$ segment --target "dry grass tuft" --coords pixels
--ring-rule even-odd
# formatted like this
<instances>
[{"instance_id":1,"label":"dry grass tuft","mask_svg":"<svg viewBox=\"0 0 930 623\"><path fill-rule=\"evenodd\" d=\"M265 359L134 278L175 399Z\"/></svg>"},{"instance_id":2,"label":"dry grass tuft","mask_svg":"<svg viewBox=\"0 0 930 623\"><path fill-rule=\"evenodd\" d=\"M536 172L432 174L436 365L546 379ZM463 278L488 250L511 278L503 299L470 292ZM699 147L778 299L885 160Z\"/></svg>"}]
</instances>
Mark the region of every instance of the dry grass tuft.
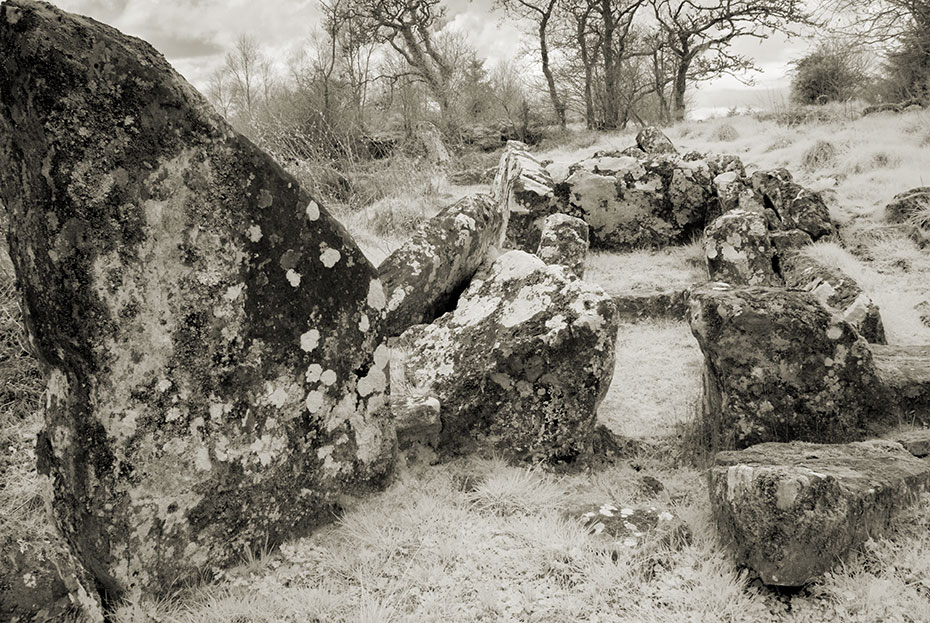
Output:
<instances>
[{"instance_id":1,"label":"dry grass tuft","mask_svg":"<svg viewBox=\"0 0 930 623\"><path fill-rule=\"evenodd\" d=\"M715 140L722 142L731 142L736 140L740 137L739 133L731 123L724 123L718 126L713 136Z\"/></svg>"},{"instance_id":2,"label":"dry grass tuft","mask_svg":"<svg viewBox=\"0 0 930 623\"><path fill-rule=\"evenodd\" d=\"M818 140L815 144L804 153L801 164L807 171L817 171L835 164L837 156L837 150L832 142L825 140Z\"/></svg>"}]
</instances>

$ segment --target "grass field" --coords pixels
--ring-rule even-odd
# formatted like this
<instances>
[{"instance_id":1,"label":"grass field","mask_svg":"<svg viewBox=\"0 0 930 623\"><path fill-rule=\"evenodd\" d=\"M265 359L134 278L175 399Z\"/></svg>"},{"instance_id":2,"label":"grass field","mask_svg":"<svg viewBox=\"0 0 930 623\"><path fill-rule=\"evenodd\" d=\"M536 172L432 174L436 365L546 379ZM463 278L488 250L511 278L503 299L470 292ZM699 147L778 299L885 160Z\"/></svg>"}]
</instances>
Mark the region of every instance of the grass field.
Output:
<instances>
[{"instance_id":1,"label":"grass field","mask_svg":"<svg viewBox=\"0 0 930 623\"><path fill-rule=\"evenodd\" d=\"M115 614L116 623L198 623L496 621L558 622L849 621L930 621L930 496L896 521L893 531L869 541L817 582L795 592L770 590L731 563L711 523L703 470L688 460L689 427L700 392L701 354L685 322L656 321L624 325L618 336L617 363L611 388L598 418L618 434L638 441L629 457L597 469L551 472L539 467L512 467L493 456L464 457L436 465L415 464L405 467L387 491L364 499L346 500L344 513L310 537L288 543L277 551L242 552L242 563L212 583L160 602L130 597ZM789 167L801 183L825 190L835 218L848 228L881 224L881 208L894 194L925 183L923 167L930 161L930 117L925 112L852 119L839 110L835 120L799 128L746 116L674 126L669 133L680 149L737 153L752 168ZM0 395L0 441L3 447L0 528L29 545L55 539L41 503L44 481L35 474L33 449L43 394L34 363L22 347L22 334L8 267L0 273ZM875 240L856 255L831 242L807 251L851 274L881 307L890 343L930 343L930 330L921 319L921 302L930 299L930 255L903 238ZM420 178L406 172L396 191L386 188L368 209L334 209L375 264L400 243L418 221L479 186L454 186L434 172ZM669 250L589 257L587 278L611 291L685 287L703 279L699 244ZM566 512L583 505L606 503L621 507L652 506L681 518L693 537L636 548L617 547L593 536ZM623 148L632 143L632 133L601 135L580 133L541 152L542 159L577 160L600 149Z\"/></svg>"}]
</instances>

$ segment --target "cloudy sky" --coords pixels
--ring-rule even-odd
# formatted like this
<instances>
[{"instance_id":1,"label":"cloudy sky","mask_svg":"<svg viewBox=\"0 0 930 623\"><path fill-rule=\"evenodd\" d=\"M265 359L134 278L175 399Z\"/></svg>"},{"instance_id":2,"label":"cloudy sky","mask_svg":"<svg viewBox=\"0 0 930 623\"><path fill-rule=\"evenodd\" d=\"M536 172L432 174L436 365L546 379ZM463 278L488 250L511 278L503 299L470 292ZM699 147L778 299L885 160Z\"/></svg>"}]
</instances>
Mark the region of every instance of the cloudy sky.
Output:
<instances>
[{"instance_id":1,"label":"cloudy sky","mask_svg":"<svg viewBox=\"0 0 930 623\"><path fill-rule=\"evenodd\" d=\"M264 51L282 65L290 52L304 44L320 18L316 0L52 0L55 4L68 11L86 15L114 26L126 33L145 39L165 55L175 68L197 87L204 88L211 72L223 63L224 54L241 34L249 34L259 41ZM804 54L810 42L797 39L788 41L777 35L761 43L752 39L737 43L737 50L754 58L764 73L755 74L755 86L749 89L732 78L724 78L691 91L692 107L699 114L735 106L763 107L784 96L788 81L787 62ZM494 0L447 0L448 27L464 32L479 53L491 61L516 56L525 46L518 27L505 20L494 8Z\"/></svg>"}]
</instances>

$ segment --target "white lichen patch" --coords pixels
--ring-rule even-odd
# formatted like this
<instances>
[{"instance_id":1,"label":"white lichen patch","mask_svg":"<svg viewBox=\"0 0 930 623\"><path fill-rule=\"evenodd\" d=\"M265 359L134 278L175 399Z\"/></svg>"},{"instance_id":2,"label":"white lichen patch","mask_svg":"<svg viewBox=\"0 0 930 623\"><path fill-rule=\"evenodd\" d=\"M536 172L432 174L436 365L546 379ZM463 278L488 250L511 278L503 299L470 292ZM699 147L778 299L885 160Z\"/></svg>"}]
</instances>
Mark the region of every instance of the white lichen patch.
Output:
<instances>
[{"instance_id":1,"label":"white lichen patch","mask_svg":"<svg viewBox=\"0 0 930 623\"><path fill-rule=\"evenodd\" d=\"M552 299L549 295L551 288L549 284L538 283L523 286L513 301L509 302L504 308L500 320L500 324L505 327L510 328L521 324L550 309L552 304Z\"/></svg>"},{"instance_id":2,"label":"white lichen patch","mask_svg":"<svg viewBox=\"0 0 930 623\"><path fill-rule=\"evenodd\" d=\"M320 378L320 382L327 386L333 385L337 380L337 373L333 370L327 370L321 374Z\"/></svg>"},{"instance_id":3,"label":"white lichen patch","mask_svg":"<svg viewBox=\"0 0 930 623\"><path fill-rule=\"evenodd\" d=\"M317 202L312 199L307 206L305 211L307 218L311 221L317 221L320 217L320 210L319 206Z\"/></svg>"},{"instance_id":4,"label":"white lichen patch","mask_svg":"<svg viewBox=\"0 0 930 623\"><path fill-rule=\"evenodd\" d=\"M368 315L363 313L360 318L359 324L358 326L360 331L364 333L370 330L370 323Z\"/></svg>"},{"instance_id":5,"label":"white lichen patch","mask_svg":"<svg viewBox=\"0 0 930 623\"><path fill-rule=\"evenodd\" d=\"M382 283L377 279L373 279L370 283L369 290L367 296L367 303L369 307L379 311L384 309L386 304L386 299Z\"/></svg>"},{"instance_id":6,"label":"white lichen patch","mask_svg":"<svg viewBox=\"0 0 930 623\"><path fill-rule=\"evenodd\" d=\"M224 298L229 301L235 301L242 293L246 285L241 283L234 286L229 286L226 291Z\"/></svg>"},{"instance_id":7,"label":"white lichen patch","mask_svg":"<svg viewBox=\"0 0 930 623\"><path fill-rule=\"evenodd\" d=\"M322 251L320 258L321 263L327 268L332 268L341 258L341 254L338 250L331 248L325 248L325 244L321 246Z\"/></svg>"},{"instance_id":8,"label":"white lichen patch","mask_svg":"<svg viewBox=\"0 0 930 623\"><path fill-rule=\"evenodd\" d=\"M299 286L301 281L301 274L297 272L292 269L288 269L286 273L286 278L290 285L295 288Z\"/></svg>"},{"instance_id":9,"label":"white lichen patch","mask_svg":"<svg viewBox=\"0 0 930 623\"><path fill-rule=\"evenodd\" d=\"M323 373L323 369L321 365L317 363L309 365L305 374L305 381L308 383L315 383L319 381Z\"/></svg>"},{"instance_id":10,"label":"white lichen patch","mask_svg":"<svg viewBox=\"0 0 930 623\"><path fill-rule=\"evenodd\" d=\"M249 227L248 232L248 236L250 240L255 243L259 242L263 236L261 228L259 225L256 224Z\"/></svg>"},{"instance_id":11,"label":"white lichen patch","mask_svg":"<svg viewBox=\"0 0 930 623\"><path fill-rule=\"evenodd\" d=\"M208 448L204 446L201 446L195 451L194 462L195 469L199 471L209 471L212 467Z\"/></svg>"},{"instance_id":12,"label":"white lichen patch","mask_svg":"<svg viewBox=\"0 0 930 623\"><path fill-rule=\"evenodd\" d=\"M307 393L304 404L307 410L311 413L318 413L322 408L324 401L324 397L321 391L314 390Z\"/></svg>"},{"instance_id":13,"label":"white lichen patch","mask_svg":"<svg viewBox=\"0 0 930 623\"><path fill-rule=\"evenodd\" d=\"M319 345L320 339L320 334L318 330L314 329L311 329L300 336L300 346L303 351L308 352L312 352Z\"/></svg>"}]
</instances>

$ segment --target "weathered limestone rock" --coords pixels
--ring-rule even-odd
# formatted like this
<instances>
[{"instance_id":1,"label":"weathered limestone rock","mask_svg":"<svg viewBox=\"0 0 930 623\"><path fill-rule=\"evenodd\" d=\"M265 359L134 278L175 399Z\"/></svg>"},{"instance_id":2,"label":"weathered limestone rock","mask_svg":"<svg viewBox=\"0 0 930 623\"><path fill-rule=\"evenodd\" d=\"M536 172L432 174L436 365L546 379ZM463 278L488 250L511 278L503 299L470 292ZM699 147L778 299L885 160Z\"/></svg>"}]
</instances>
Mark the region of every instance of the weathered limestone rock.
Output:
<instances>
[{"instance_id":1,"label":"weathered limestone rock","mask_svg":"<svg viewBox=\"0 0 930 623\"><path fill-rule=\"evenodd\" d=\"M930 425L930 346L896 346L875 345L871 347L877 372L885 391L885 398L898 422Z\"/></svg>"},{"instance_id":2,"label":"weathered limestone rock","mask_svg":"<svg viewBox=\"0 0 930 623\"><path fill-rule=\"evenodd\" d=\"M853 279L837 268L829 267L813 258L803 254L794 254L780 260L781 271L787 287L810 292L832 312L838 314L849 323L869 342L876 344L886 344L886 339L879 309Z\"/></svg>"},{"instance_id":3,"label":"weathered limestone rock","mask_svg":"<svg viewBox=\"0 0 930 623\"><path fill-rule=\"evenodd\" d=\"M486 195L468 196L448 207L419 227L409 240L383 261L377 272L383 285L387 306L383 331L385 335L396 336L412 325L431 321L453 307L455 299L490 253L502 244L506 226L505 217L499 206Z\"/></svg>"},{"instance_id":4,"label":"weathered limestone rock","mask_svg":"<svg viewBox=\"0 0 930 623\"><path fill-rule=\"evenodd\" d=\"M628 156L604 156L585 160L572 166L571 173L565 181L556 185L555 193L562 211L582 219L591 227L591 248L620 250L647 247L659 247L686 242L702 229L707 215L716 202L708 169L703 162L685 162L666 157L655 157L643 162Z\"/></svg>"},{"instance_id":5,"label":"weathered limestone rock","mask_svg":"<svg viewBox=\"0 0 930 623\"><path fill-rule=\"evenodd\" d=\"M548 264L559 264L564 266L572 273L583 279L588 248L589 227L583 220L559 213L546 217L544 224L538 249L536 255Z\"/></svg>"},{"instance_id":6,"label":"weathered limestone rock","mask_svg":"<svg viewBox=\"0 0 930 623\"><path fill-rule=\"evenodd\" d=\"M736 209L725 213L710 224L705 231L704 241L707 270L711 281L725 282L734 285L781 285L781 280L774 270L773 263L774 251L770 243L765 218L759 213Z\"/></svg>"},{"instance_id":7,"label":"weathered limestone rock","mask_svg":"<svg viewBox=\"0 0 930 623\"><path fill-rule=\"evenodd\" d=\"M711 172L712 177L716 177L721 174L729 172L735 172L740 178L744 178L746 174L744 165L738 156L731 154L708 154L702 158L706 163Z\"/></svg>"},{"instance_id":8,"label":"weathered limestone rock","mask_svg":"<svg viewBox=\"0 0 930 623\"><path fill-rule=\"evenodd\" d=\"M804 443L765 443L740 451L719 453L709 474L709 491L713 513L718 527L729 542L738 564L744 564L758 573L765 584L785 586L801 586L827 571L851 548L886 529L895 513L913 502L918 494L930 487L930 463L915 458L894 442L874 440L843 445L827 445Z\"/></svg>"},{"instance_id":9,"label":"weathered limestone rock","mask_svg":"<svg viewBox=\"0 0 930 623\"><path fill-rule=\"evenodd\" d=\"M375 271L342 227L276 163L228 126L150 45L98 23L32 0L7 0L0 9L0 192L10 214L10 252L23 293L26 326L49 379L44 432L38 441L39 468L53 477L55 519L76 555L111 597L135 588L151 594L163 593L241 558L243 551L302 533L329 519L339 494L382 485L393 458L393 429L375 415L383 407L388 348L375 348L385 296Z\"/></svg>"},{"instance_id":10,"label":"weathered limestone rock","mask_svg":"<svg viewBox=\"0 0 930 623\"><path fill-rule=\"evenodd\" d=\"M677 154L678 152L669 138L659 129L653 126L648 126L641 129L638 133L636 137L637 146L644 152L649 155L656 154Z\"/></svg>"},{"instance_id":11,"label":"weathered limestone rock","mask_svg":"<svg viewBox=\"0 0 930 623\"><path fill-rule=\"evenodd\" d=\"M510 458L532 460L570 460L584 451L590 443L598 407L611 382L618 325L614 305L601 288L570 276L562 266L547 266L538 257L519 251L511 251L497 258L483 279L475 279L459 300L457 308L429 325L415 325L392 343L393 351L403 353L404 382L414 394L438 398L442 425L440 451L453 452L467 446L474 435L485 434Z\"/></svg>"},{"instance_id":12,"label":"weathered limestone rock","mask_svg":"<svg viewBox=\"0 0 930 623\"><path fill-rule=\"evenodd\" d=\"M777 216L781 229L801 229L810 235L814 240L837 233L830 219L829 212L821 196L794 183L791 174L785 168L771 171L756 171L751 178L752 187L762 197L765 207L773 210Z\"/></svg>"},{"instance_id":13,"label":"weathered limestone rock","mask_svg":"<svg viewBox=\"0 0 930 623\"><path fill-rule=\"evenodd\" d=\"M740 195L747 189L747 185L736 171L727 171L716 176L713 180L719 207L719 214L724 214L739 207Z\"/></svg>"},{"instance_id":14,"label":"weathered limestone rock","mask_svg":"<svg viewBox=\"0 0 930 623\"><path fill-rule=\"evenodd\" d=\"M883 387L877 375L868 345L848 323L832 315L810 293L759 287L730 288L725 284L710 284L692 292L690 326L705 356L703 408L702 416L714 449L740 448L766 441L792 441L843 442L859 438L865 426L887 416L882 397Z\"/></svg>"},{"instance_id":15,"label":"weathered limestone rock","mask_svg":"<svg viewBox=\"0 0 930 623\"><path fill-rule=\"evenodd\" d=\"M517 141L508 141L506 150L502 156L492 188L492 197L501 206L507 222L505 246L531 253L538 248L542 225L546 216L559 211L554 202L553 182L548 172L529 152L526 145Z\"/></svg>"},{"instance_id":16,"label":"weathered limestone rock","mask_svg":"<svg viewBox=\"0 0 930 623\"><path fill-rule=\"evenodd\" d=\"M451 157L442 139L441 133L437 127L430 123L423 123L416 129L416 139L426 158L430 163L442 165L448 163Z\"/></svg>"}]
</instances>

